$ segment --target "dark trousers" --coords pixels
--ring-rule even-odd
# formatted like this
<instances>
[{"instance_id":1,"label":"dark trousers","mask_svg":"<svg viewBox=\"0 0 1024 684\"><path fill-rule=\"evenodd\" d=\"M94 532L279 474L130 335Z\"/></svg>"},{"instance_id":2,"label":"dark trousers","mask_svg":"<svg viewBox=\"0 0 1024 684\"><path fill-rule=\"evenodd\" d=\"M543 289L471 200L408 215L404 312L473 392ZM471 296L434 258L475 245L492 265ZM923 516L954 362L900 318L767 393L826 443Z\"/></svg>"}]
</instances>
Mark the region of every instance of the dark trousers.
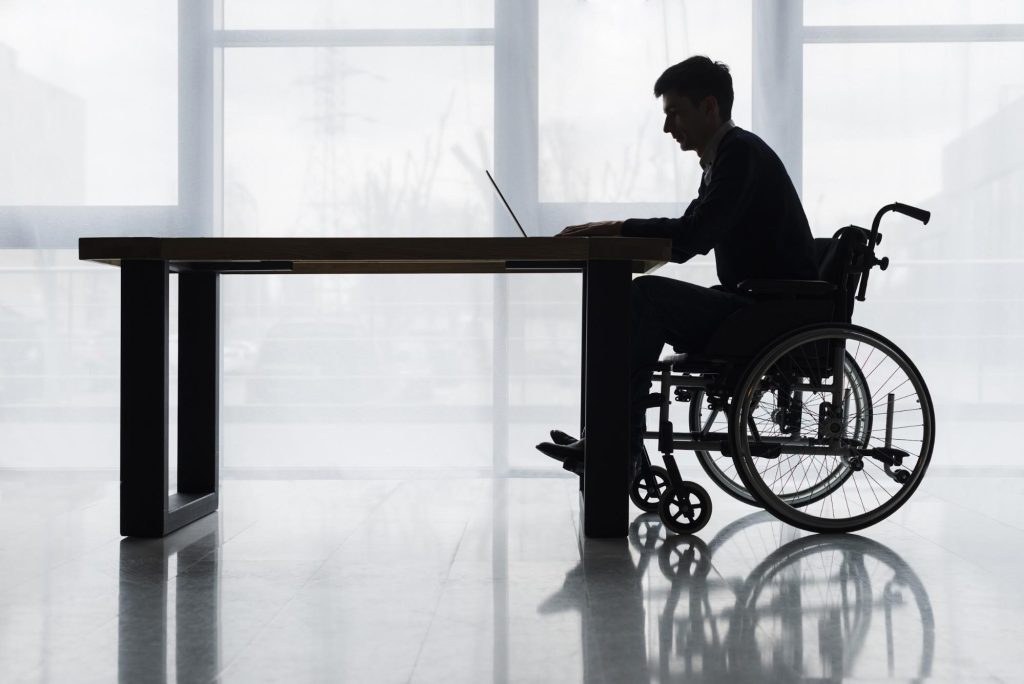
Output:
<instances>
[{"instance_id":1,"label":"dark trousers","mask_svg":"<svg viewBox=\"0 0 1024 684\"><path fill-rule=\"evenodd\" d=\"M641 276L632 281L631 296L630 383L631 407L631 452L635 462L642 450L647 399L651 388L653 366L658 360L665 344L669 342L678 352L700 352L715 331L730 314L750 303L750 299L719 289L714 289L660 276Z\"/></svg>"}]
</instances>

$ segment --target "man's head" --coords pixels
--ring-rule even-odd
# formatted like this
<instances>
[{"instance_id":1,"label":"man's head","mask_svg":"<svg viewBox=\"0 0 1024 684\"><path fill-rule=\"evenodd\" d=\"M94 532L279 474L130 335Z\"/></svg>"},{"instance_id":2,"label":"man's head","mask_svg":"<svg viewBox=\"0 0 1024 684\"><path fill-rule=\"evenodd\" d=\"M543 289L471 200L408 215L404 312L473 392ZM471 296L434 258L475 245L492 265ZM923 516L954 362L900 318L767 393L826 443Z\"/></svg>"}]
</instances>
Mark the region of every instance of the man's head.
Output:
<instances>
[{"instance_id":1,"label":"man's head","mask_svg":"<svg viewBox=\"0 0 1024 684\"><path fill-rule=\"evenodd\" d=\"M662 98L666 117L663 130L673 136L684 150L694 150L701 156L707 143L721 125L730 119L734 96L731 76L726 65L703 56L694 56L666 69L654 84L654 95Z\"/></svg>"}]
</instances>

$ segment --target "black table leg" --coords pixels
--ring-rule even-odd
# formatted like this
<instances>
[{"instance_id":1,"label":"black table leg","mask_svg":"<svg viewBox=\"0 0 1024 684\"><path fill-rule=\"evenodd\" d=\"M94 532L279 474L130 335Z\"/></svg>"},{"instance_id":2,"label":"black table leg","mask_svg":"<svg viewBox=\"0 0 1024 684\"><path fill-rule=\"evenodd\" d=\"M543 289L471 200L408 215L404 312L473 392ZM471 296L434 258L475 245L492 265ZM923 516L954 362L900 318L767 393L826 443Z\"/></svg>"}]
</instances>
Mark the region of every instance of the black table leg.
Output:
<instances>
[{"instance_id":1,"label":"black table leg","mask_svg":"<svg viewBox=\"0 0 1024 684\"><path fill-rule=\"evenodd\" d=\"M629 415L628 355L631 269L628 262L608 261L588 261L585 281L585 306L586 326L584 364L586 443L585 470L581 503L584 534L589 537L625 537L628 530L628 495L629 461L628 457Z\"/></svg>"},{"instance_id":2,"label":"black table leg","mask_svg":"<svg viewBox=\"0 0 1024 684\"><path fill-rule=\"evenodd\" d=\"M586 381L587 353L587 313L588 271L584 269L582 275L582 313L581 320L582 324L581 337L581 401L580 406L581 408L579 430L581 435L586 423L586 397L587 385Z\"/></svg>"},{"instance_id":3,"label":"black table leg","mask_svg":"<svg viewBox=\"0 0 1024 684\"><path fill-rule=\"evenodd\" d=\"M579 428L578 435L583 435L586 422L586 406L587 378L586 374L587 362L587 296L588 272L585 267L582 273L582 311L581 320L582 324L581 337L581 390ZM579 482L579 489L581 496L584 488L584 478L580 477Z\"/></svg>"},{"instance_id":4,"label":"black table leg","mask_svg":"<svg viewBox=\"0 0 1024 684\"><path fill-rule=\"evenodd\" d=\"M169 268L166 261L125 261L121 265L121 446L120 533L125 536L161 537L217 508L215 453L197 451L197 460L187 461L184 468L186 489L207 491L185 491L169 496L168 455L168 316ZM181 354L180 374L186 387L202 386L194 378L210 361L199 363L197 349L209 351L211 327L201 323L182 326L179 345L187 351ZM189 436L195 426L210 425L211 416L199 417L209 405L209 392L199 390L200 406L186 409L179 433ZM203 300L216 311L216 284L215 280L210 304L210 287L187 288L180 307L182 320L189 317L192 306ZM213 461L213 488L208 487L211 457ZM198 441L209 443L208 433ZM212 420L216 422L215 408Z\"/></svg>"},{"instance_id":5,"label":"black table leg","mask_svg":"<svg viewBox=\"0 0 1024 684\"><path fill-rule=\"evenodd\" d=\"M216 510L218 504L219 430L219 277L218 273L184 272L178 275L179 294L178 367L178 494L171 497L170 521L172 530Z\"/></svg>"},{"instance_id":6,"label":"black table leg","mask_svg":"<svg viewBox=\"0 0 1024 684\"><path fill-rule=\"evenodd\" d=\"M121 268L121 444L120 533L126 536L163 537L168 500L168 302L169 272L167 263L160 261L124 261Z\"/></svg>"}]
</instances>

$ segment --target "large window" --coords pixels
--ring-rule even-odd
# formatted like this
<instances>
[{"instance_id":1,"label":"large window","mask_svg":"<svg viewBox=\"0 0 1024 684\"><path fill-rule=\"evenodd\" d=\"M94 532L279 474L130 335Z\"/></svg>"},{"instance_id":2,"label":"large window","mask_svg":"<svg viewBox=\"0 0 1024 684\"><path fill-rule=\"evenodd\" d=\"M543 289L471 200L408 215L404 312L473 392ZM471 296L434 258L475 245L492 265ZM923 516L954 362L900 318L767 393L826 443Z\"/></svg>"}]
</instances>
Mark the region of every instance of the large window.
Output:
<instances>
[{"instance_id":1,"label":"large window","mask_svg":"<svg viewBox=\"0 0 1024 684\"><path fill-rule=\"evenodd\" d=\"M538 121L540 133L539 199L551 203L688 203L699 183L699 166L673 146L662 131L664 119L660 101L653 96L653 83L665 67L694 54L706 54L731 66L736 94L733 117L740 126L749 127L751 118L751 5L749 0L731 0L724 2L579 2L575 0L551 0L540 3L539 32L540 64Z\"/></svg>"},{"instance_id":2,"label":"large window","mask_svg":"<svg viewBox=\"0 0 1024 684\"><path fill-rule=\"evenodd\" d=\"M4 101L0 114L0 206L169 205L177 203L177 13L175 4L156 0L106 0L82 3L65 0L8 0L0 8L0 90Z\"/></svg>"},{"instance_id":3,"label":"large window","mask_svg":"<svg viewBox=\"0 0 1024 684\"><path fill-rule=\"evenodd\" d=\"M567 224L600 219L679 214L697 189L699 166L667 140L651 85L663 67L698 52L731 65L736 91L733 119L768 140L788 165L819 237L851 222L866 225L879 205L899 199L934 211L927 228L898 217L887 220L882 250L894 264L875 276L856 320L894 338L920 364L937 400L944 462L1013 463L1007 444L1021 408L1015 391L1024 371L1014 352L1024 334L1015 274L1024 256L1018 229L1024 139L1017 124L1024 110L1024 11L1020 2L948 0L726 0L463 0L354 2L242 0L216 2L9 0L0 8L0 160L0 467L52 466L113 467L117 465L118 272L77 261L76 239L84 235L511 235L515 232L482 173L490 167L531 234L552 234ZM222 294L224 467L464 467L483 472L553 472L532 448L552 426L575 430L579 414L580 278L573 276L224 277ZM702 284L715 282L710 255L660 272Z\"/></svg>"},{"instance_id":4,"label":"large window","mask_svg":"<svg viewBox=\"0 0 1024 684\"><path fill-rule=\"evenodd\" d=\"M1024 23L1020 2L936 2L850 3L812 0L806 1L803 58L803 201L816 234L825 235L848 223L867 226L878 207L896 200L930 209L934 217L927 227L894 214L884 221L881 251L893 261L889 271L872 276L867 302L857 308L857 321L889 336L911 354L929 382L942 432L939 455L956 465L987 464L1016 465L1016 453L1010 449L1022 404L1016 391L1024 372L1016 350L1024 339L1017 274L1024 263L1024 242L1017 227L1022 206L1018 189L1024 179L1024 135L1016 123L1024 112ZM878 12L851 11L851 5L872 5Z\"/></svg>"}]
</instances>

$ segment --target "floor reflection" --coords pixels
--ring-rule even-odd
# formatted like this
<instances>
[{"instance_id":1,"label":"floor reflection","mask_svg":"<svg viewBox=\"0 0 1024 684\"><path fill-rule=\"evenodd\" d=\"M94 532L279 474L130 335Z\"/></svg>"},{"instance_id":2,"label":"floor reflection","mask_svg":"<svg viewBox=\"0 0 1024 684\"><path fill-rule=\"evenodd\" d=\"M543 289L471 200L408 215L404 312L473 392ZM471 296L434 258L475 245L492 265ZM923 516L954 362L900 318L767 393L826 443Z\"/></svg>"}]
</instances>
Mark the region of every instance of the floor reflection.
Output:
<instances>
[{"instance_id":1,"label":"floor reflection","mask_svg":"<svg viewBox=\"0 0 1024 684\"><path fill-rule=\"evenodd\" d=\"M839 681L846 678L911 680L930 676L934 654L935 625L926 588L911 567L889 547L857 535L810 535L785 525L761 511L735 521L706 542L697 537L668 535L656 516L640 516L632 524L628 543L584 544L582 561L567 576L565 585L539 607L542 613L573 595L581 615L584 681L692 681L715 682L756 681ZM585 581L585 592L572 586Z\"/></svg>"},{"instance_id":2,"label":"floor reflection","mask_svg":"<svg viewBox=\"0 0 1024 684\"><path fill-rule=\"evenodd\" d=\"M382 602L375 589L336 584L343 567L324 572L322 580L294 587L304 598L295 602L297 612L281 617L283 626L304 625L302 633L279 630L255 647L232 681L251 681L253 673L287 672L297 667L296 658L325 658L329 649L338 656L324 665L326 669L376 661L344 649L355 642L349 629L365 630L354 619L309 622L320 614L302 607L322 604L329 613L338 600L377 627L387 651L431 655L389 671L383 661L380 681L436 681L462 673L464 644L480 645L478 632L467 633L461 620L493 619L493 665L475 672L473 681L509 681L524 670L524 630L549 629L552 637L567 637L563 652L572 667L553 659L551 667L586 682L728 682L763 681L918 680L930 676L935 652L935 625L927 590L913 569L890 548L858 535L810 535L783 524L764 513L755 513L731 523L708 540L667 534L655 515L637 517L626 540L584 540L581 560L566 574L560 588L550 591L548 563L516 565L503 553L495 554L484 578L474 575L472 561L461 570L471 574L422 588L442 610L406 643L390 643L396 625L409 621L400 611L377 615L371 607ZM219 516L210 516L158 540L124 539L120 543L117 648L118 682L216 681L223 676L222 594L238 595L241 587L224 587ZM568 610L578 612L582 663L575 650L576 619L518 620L524 604L514 601L515 592L534 584L544 578L534 602L541 616ZM479 581L493 584L490 601L472 604ZM366 583L358 571L349 581ZM494 519L497 530L506 523L500 516Z\"/></svg>"},{"instance_id":3,"label":"floor reflection","mask_svg":"<svg viewBox=\"0 0 1024 684\"><path fill-rule=\"evenodd\" d=\"M119 556L118 681L123 683L180 681L185 682L213 681L220 670L219 578L220 530L219 514L212 514L162 539L125 538L121 541ZM169 611L169 595L174 592L174 612ZM168 662L169 646L174 652L174 662ZM173 625L173 635L169 635L169 625Z\"/></svg>"}]
</instances>

